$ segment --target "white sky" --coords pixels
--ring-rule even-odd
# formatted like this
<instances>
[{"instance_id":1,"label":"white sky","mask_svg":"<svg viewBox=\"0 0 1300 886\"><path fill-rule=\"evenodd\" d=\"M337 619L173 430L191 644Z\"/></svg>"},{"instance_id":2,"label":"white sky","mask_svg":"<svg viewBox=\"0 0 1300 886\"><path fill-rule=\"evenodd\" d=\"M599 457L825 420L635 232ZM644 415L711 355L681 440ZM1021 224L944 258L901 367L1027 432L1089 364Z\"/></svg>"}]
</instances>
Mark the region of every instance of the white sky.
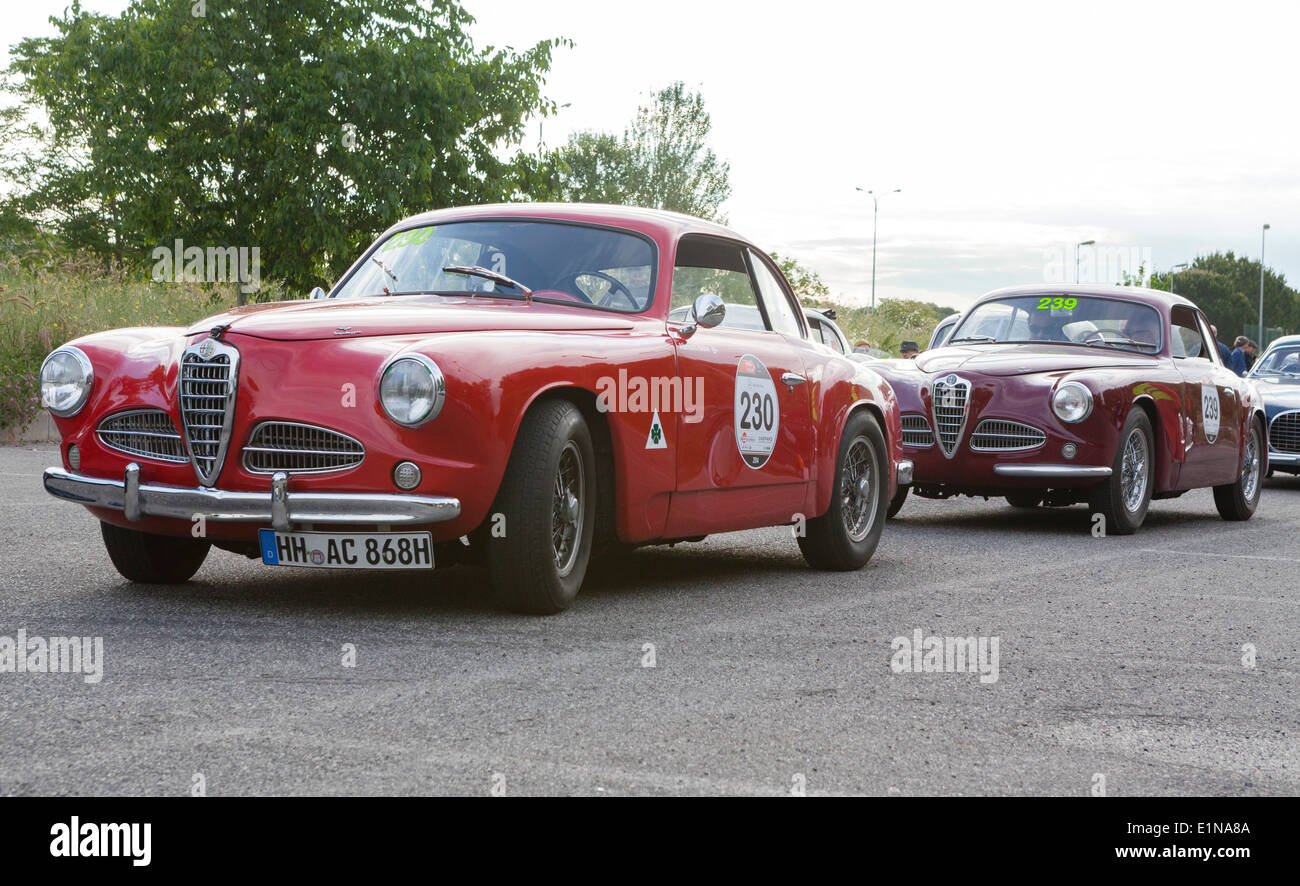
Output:
<instances>
[{"instance_id":1,"label":"white sky","mask_svg":"<svg viewBox=\"0 0 1300 886\"><path fill-rule=\"evenodd\" d=\"M649 92L677 78L702 91L714 122L713 150L731 163L733 196L725 207L732 227L769 249L792 255L821 273L837 294L864 301L871 276L871 200L853 188L903 189L881 200L876 297L918 297L962 308L985 290L1074 272L1074 243L1089 239L1123 256L1146 256L1160 270L1216 248L1258 257L1262 222L1270 222L1266 262L1300 284L1300 117L1295 112L1294 40L1300 29L1300 3L1080 3L758 2L663 0L639 4L589 0L468 0L478 43L525 47L546 36L569 36L577 45L557 52L546 90L557 102L572 104L545 123L546 142L558 146L576 128L621 131ZM44 19L66 6L65 0L27 0L6 10L3 45L49 30ZM86 8L116 13L125 0L86 0Z\"/></svg>"}]
</instances>

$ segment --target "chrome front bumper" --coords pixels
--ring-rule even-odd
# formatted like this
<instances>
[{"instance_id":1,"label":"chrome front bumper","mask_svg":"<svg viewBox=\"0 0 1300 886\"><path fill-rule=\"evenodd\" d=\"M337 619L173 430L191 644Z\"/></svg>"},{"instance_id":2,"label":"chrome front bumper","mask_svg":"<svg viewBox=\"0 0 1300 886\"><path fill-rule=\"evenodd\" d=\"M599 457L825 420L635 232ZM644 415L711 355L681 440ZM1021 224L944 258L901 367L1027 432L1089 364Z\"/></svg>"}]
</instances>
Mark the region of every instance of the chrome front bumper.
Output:
<instances>
[{"instance_id":1,"label":"chrome front bumper","mask_svg":"<svg viewBox=\"0 0 1300 886\"><path fill-rule=\"evenodd\" d=\"M1016 478L1052 480L1068 480L1089 479L1098 480L1110 477L1113 472L1111 467L1100 466L1027 464L999 464L994 466L995 475Z\"/></svg>"},{"instance_id":2,"label":"chrome front bumper","mask_svg":"<svg viewBox=\"0 0 1300 886\"><path fill-rule=\"evenodd\" d=\"M897 463L897 468L896 477L898 486L906 486L911 484L913 480L914 464L911 460L903 459Z\"/></svg>"},{"instance_id":3,"label":"chrome front bumper","mask_svg":"<svg viewBox=\"0 0 1300 886\"><path fill-rule=\"evenodd\" d=\"M1300 464L1300 454L1279 452L1270 449L1267 456L1269 466L1280 465L1296 465Z\"/></svg>"},{"instance_id":4,"label":"chrome front bumper","mask_svg":"<svg viewBox=\"0 0 1300 886\"><path fill-rule=\"evenodd\" d=\"M140 484L140 465L130 463L122 481L89 477L53 467L44 470L43 485L52 496L88 506L122 510L129 521L137 521L148 515L191 521L199 516L212 521L269 523L278 530L288 530L293 523L399 525L443 522L460 516L460 502L457 498L390 494L289 492L287 472L273 474L270 492L233 492L216 489Z\"/></svg>"}]
</instances>

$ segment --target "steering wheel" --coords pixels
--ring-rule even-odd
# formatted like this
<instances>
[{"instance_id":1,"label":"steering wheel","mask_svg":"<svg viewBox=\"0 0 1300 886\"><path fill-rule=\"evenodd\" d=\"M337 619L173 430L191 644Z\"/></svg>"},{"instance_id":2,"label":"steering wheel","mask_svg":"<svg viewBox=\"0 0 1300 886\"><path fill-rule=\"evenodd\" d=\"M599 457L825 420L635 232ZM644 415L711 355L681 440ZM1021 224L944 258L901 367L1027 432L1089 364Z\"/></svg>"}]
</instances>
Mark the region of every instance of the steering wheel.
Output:
<instances>
[{"instance_id":1,"label":"steering wheel","mask_svg":"<svg viewBox=\"0 0 1300 886\"><path fill-rule=\"evenodd\" d=\"M560 284L571 283L575 293L585 299L587 303L603 307L609 306L615 296L621 296L632 310L636 310L638 306L629 288L615 277L599 271L591 270L585 270L571 273L555 283L552 288L570 291L569 287ZM610 284L610 289L597 305L590 297L577 286L577 279L587 276L593 276L603 280Z\"/></svg>"}]
</instances>

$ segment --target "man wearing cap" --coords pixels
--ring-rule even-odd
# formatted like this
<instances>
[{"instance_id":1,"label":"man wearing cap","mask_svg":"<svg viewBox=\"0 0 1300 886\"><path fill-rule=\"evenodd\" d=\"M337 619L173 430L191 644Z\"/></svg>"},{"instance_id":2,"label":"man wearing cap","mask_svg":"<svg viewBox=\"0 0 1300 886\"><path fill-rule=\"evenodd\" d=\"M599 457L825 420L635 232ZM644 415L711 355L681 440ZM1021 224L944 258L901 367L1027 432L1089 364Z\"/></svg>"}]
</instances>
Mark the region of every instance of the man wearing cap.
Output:
<instances>
[{"instance_id":1,"label":"man wearing cap","mask_svg":"<svg viewBox=\"0 0 1300 886\"><path fill-rule=\"evenodd\" d=\"M900 354L903 359L913 359L919 354L919 348L917 342L908 340L910 341L903 341L900 346Z\"/></svg>"}]
</instances>

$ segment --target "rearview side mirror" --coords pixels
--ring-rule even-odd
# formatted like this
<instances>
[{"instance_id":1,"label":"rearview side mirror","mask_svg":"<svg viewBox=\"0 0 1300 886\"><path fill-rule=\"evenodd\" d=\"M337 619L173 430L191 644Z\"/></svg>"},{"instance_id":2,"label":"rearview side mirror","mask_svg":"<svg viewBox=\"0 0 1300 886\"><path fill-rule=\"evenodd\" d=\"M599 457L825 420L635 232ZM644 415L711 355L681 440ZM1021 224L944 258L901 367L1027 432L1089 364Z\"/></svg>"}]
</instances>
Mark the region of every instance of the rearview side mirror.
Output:
<instances>
[{"instance_id":1,"label":"rearview side mirror","mask_svg":"<svg viewBox=\"0 0 1300 886\"><path fill-rule=\"evenodd\" d=\"M319 286L316 286L310 292L308 298L311 300L323 299L327 297L327 294L325 290Z\"/></svg>"},{"instance_id":2,"label":"rearview side mirror","mask_svg":"<svg viewBox=\"0 0 1300 886\"><path fill-rule=\"evenodd\" d=\"M700 327L713 328L721 324L725 317L725 304L719 295L713 293L703 293L695 299L691 309L691 323L683 327L680 332L683 338L690 338Z\"/></svg>"}]
</instances>

